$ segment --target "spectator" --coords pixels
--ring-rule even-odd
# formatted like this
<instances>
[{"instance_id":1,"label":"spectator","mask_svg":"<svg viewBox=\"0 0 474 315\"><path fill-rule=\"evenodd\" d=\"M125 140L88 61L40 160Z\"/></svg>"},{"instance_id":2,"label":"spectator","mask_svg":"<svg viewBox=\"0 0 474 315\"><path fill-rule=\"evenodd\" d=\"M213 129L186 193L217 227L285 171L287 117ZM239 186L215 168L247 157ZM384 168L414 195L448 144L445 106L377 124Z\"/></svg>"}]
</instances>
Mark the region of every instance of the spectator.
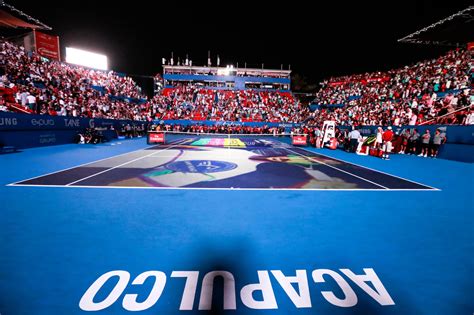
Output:
<instances>
[{"instance_id":1,"label":"spectator","mask_svg":"<svg viewBox=\"0 0 474 315\"><path fill-rule=\"evenodd\" d=\"M317 148L321 148L321 144L323 135L322 131L317 127L314 128L315 146Z\"/></svg>"},{"instance_id":2,"label":"spectator","mask_svg":"<svg viewBox=\"0 0 474 315\"><path fill-rule=\"evenodd\" d=\"M26 99L27 101L27 105L32 111L36 112L36 97L28 92L27 95Z\"/></svg>"},{"instance_id":3,"label":"spectator","mask_svg":"<svg viewBox=\"0 0 474 315\"><path fill-rule=\"evenodd\" d=\"M382 156L382 158L388 160L390 159L389 154L390 151L391 153L392 146L392 142L394 134L391 126L389 126L382 136L383 142L383 149L384 153Z\"/></svg>"},{"instance_id":4,"label":"spectator","mask_svg":"<svg viewBox=\"0 0 474 315\"><path fill-rule=\"evenodd\" d=\"M357 149L359 141L362 139L360 132L354 127L353 127L351 132L348 135L350 143L349 148L349 152L355 153Z\"/></svg>"},{"instance_id":5,"label":"spectator","mask_svg":"<svg viewBox=\"0 0 474 315\"><path fill-rule=\"evenodd\" d=\"M433 144L431 150L430 156L434 158L436 158L437 157L439 152L440 146L446 142L446 137L444 133L443 132L442 134L440 129L436 129L435 134L433 137Z\"/></svg>"},{"instance_id":6,"label":"spectator","mask_svg":"<svg viewBox=\"0 0 474 315\"><path fill-rule=\"evenodd\" d=\"M408 154L417 154L418 144L420 136L417 129L413 129L410 138L409 136L408 146L407 151L408 149Z\"/></svg>"},{"instance_id":7,"label":"spectator","mask_svg":"<svg viewBox=\"0 0 474 315\"><path fill-rule=\"evenodd\" d=\"M407 130L404 130L401 136L402 139L401 144L400 152L398 153L403 154L408 153L408 145L410 137L411 137L409 129L405 129Z\"/></svg>"},{"instance_id":8,"label":"spectator","mask_svg":"<svg viewBox=\"0 0 474 315\"><path fill-rule=\"evenodd\" d=\"M421 153L417 156L427 157L429 153L430 149L430 143L431 137L429 129L426 129L425 132L421 138Z\"/></svg>"},{"instance_id":9,"label":"spectator","mask_svg":"<svg viewBox=\"0 0 474 315\"><path fill-rule=\"evenodd\" d=\"M465 117L465 119L463 123L466 125L474 125L474 108L473 106L470 110L469 114Z\"/></svg>"},{"instance_id":10,"label":"spectator","mask_svg":"<svg viewBox=\"0 0 474 315\"><path fill-rule=\"evenodd\" d=\"M383 128L378 126L376 136L376 141L374 143L375 148L380 149L382 148L383 140L382 138L383 134Z\"/></svg>"}]
</instances>

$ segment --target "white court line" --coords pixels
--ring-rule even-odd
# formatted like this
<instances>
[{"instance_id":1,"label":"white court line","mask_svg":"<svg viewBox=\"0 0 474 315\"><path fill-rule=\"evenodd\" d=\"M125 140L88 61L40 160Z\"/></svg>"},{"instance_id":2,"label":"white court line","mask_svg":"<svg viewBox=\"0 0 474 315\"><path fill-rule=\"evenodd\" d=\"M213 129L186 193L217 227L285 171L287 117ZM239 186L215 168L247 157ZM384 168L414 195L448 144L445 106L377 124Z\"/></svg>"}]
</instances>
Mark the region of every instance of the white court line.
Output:
<instances>
[{"instance_id":1,"label":"white court line","mask_svg":"<svg viewBox=\"0 0 474 315\"><path fill-rule=\"evenodd\" d=\"M227 158L232 157L232 160L235 161L248 161L248 158L237 158L233 157L229 154L225 155L217 155L213 154L212 153L211 158L207 158L210 160L222 158ZM160 155L156 156L144 156L144 158L149 159L168 158L173 158L177 156L173 155L171 156L167 155Z\"/></svg>"},{"instance_id":2,"label":"white court line","mask_svg":"<svg viewBox=\"0 0 474 315\"><path fill-rule=\"evenodd\" d=\"M66 186L70 186L77 183L96 176L118 168L131 163L138 161L147 157L149 157L157 153L165 151L169 149L177 146L181 144L182 140L180 143L177 143L166 148L161 150L155 151L147 155L131 160L116 166L107 169L88 176L78 180L72 182L65 185Z\"/></svg>"},{"instance_id":3,"label":"white court line","mask_svg":"<svg viewBox=\"0 0 474 315\"><path fill-rule=\"evenodd\" d=\"M326 189L322 188L216 188L194 187L153 187L131 186L99 186L81 185L75 186L53 185L18 184L9 184L10 187L18 187L61 188L70 188L79 189L83 188L90 189L123 189L168 190L208 190L212 191L215 190L220 191L224 190L229 191L334 191L347 192L354 191L358 192L363 191L375 191L379 192L390 191L402 191L406 192L427 191L437 191L432 189L384 189L370 188L366 189L362 188L340 188L342 189L330 188Z\"/></svg>"},{"instance_id":4,"label":"white court line","mask_svg":"<svg viewBox=\"0 0 474 315\"><path fill-rule=\"evenodd\" d=\"M419 188L412 189L400 188L391 189L375 183L372 183L384 189L375 189L371 188L365 189L361 188L351 189L336 189L332 188L328 189L316 188L215 188L193 187L150 187L128 186L93 186L89 185L77 186L51 185L19 184L18 183L61 172L75 168L87 165L121 156L131 153L140 151L144 151L147 149L140 149L124 153L110 157L78 165L57 171L22 180L6 185L7 186L33 187L72 188L115 189L147 189L170 190L227 190L236 191L240 190L257 191L270 191L274 190L281 191L415 191L441 191L439 189L419 183L394 175L342 160L301 148L301 149L314 154L323 156L360 167L408 181L423 186L428 187L431 189ZM284 142L276 141L283 144L282 149L290 149ZM293 151L292 152L307 158L312 158ZM167 149L165 149L153 152L153 154L164 151ZM359 176L349 173L352 176L358 177ZM182 144L181 142L179 143L172 146L175 146ZM152 157L151 154L143 157ZM322 162L314 161L318 163L325 164ZM335 168L332 165L325 165ZM370 181L366 179L360 178L366 181ZM338 170L344 172L344 171L336 168Z\"/></svg>"},{"instance_id":5,"label":"white court line","mask_svg":"<svg viewBox=\"0 0 474 315\"><path fill-rule=\"evenodd\" d=\"M303 157L316 163L324 165L339 171L345 173L349 175L360 179L370 183L377 186L381 187L388 190L389 188L372 181L369 180L360 176L353 174L344 170L338 168L326 163L316 160L313 158L294 151L288 148L286 148L286 150L293 153Z\"/></svg>"},{"instance_id":6,"label":"white court line","mask_svg":"<svg viewBox=\"0 0 474 315\"><path fill-rule=\"evenodd\" d=\"M427 187L431 189L432 190L436 190L441 191L441 189L437 188L424 184L408 179L399 176L384 172L379 170L364 166L353 163L324 154L317 152L311 151L307 149L303 148L299 148L301 149L308 152L318 155L319 155L332 159L349 164L359 167L374 171L380 173L400 179L413 183L418 185Z\"/></svg>"},{"instance_id":7,"label":"white court line","mask_svg":"<svg viewBox=\"0 0 474 315\"><path fill-rule=\"evenodd\" d=\"M81 164L55 171L40 175L26 179L20 180L9 184L6 186L12 186L18 184L18 183L31 180L46 176L51 175L65 171L95 163L122 156L136 152L140 151L144 151L148 149L146 148L143 148L139 149L127 152L109 157L108 157L90 162L83 163Z\"/></svg>"}]
</instances>

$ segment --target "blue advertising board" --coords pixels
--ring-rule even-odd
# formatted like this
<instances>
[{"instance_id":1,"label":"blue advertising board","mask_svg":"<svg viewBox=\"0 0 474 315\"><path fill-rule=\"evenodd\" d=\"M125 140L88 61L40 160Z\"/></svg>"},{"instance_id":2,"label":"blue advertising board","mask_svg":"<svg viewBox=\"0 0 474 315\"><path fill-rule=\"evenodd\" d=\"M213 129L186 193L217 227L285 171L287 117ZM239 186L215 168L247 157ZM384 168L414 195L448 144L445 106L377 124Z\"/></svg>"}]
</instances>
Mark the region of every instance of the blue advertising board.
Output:
<instances>
[{"instance_id":1,"label":"blue advertising board","mask_svg":"<svg viewBox=\"0 0 474 315\"><path fill-rule=\"evenodd\" d=\"M77 134L87 128L96 128L101 129L104 136L109 140L117 137L117 131L127 124L145 126L149 124L144 121L118 120L106 119L69 117L63 116L33 115L4 112L0 112L0 146L13 146L19 148L24 148L51 145L73 143ZM442 151L440 157L455 160L467 162L474 162L474 126L446 125L429 125L425 126L393 126L394 132L400 133L407 129L415 128L422 134L427 128L433 134L437 128L443 128L447 136L447 142ZM196 120L154 120L155 125L162 123L169 124L194 125L198 124L210 126L215 125L224 125L261 127L266 126L284 128L289 132L293 127L298 127L302 124L266 122L248 122ZM363 126L359 128L362 135L368 135L375 134L378 126ZM339 129L350 129L352 126L338 126Z\"/></svg>"},{"instance_id":2,"label":"blue advertising board","mask_svg":"<svg viewBox=\"0 0 474 315\"><path fill-rule=\"evenodd\" d=\"M146 122L126 120L99 119L58 116L21 114L5 112L0 112L0 146L14 146L18 148L25 148L50 145L72 143L79 132L83 132L87 128L95 128L100 129L105 137L110 140L117 137L116 130L120 130L125 124L138 125L146 125Z\"/></svg>"}]
</instances>

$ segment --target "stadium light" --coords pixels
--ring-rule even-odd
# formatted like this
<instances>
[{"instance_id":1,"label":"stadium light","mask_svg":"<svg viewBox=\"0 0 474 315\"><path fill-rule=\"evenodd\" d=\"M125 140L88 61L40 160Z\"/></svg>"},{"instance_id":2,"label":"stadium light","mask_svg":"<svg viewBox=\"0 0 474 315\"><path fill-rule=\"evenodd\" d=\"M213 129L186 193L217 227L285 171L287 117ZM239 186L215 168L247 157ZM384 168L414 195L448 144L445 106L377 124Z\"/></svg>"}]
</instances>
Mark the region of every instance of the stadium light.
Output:
<instances>
[{"instance_id":1,"label":"stadium light","mask_svg":"<svg viewBox=\"0 0 474 315\"><path fill-rule=\"evenodd\" d=\"M92 68L102 70L108 70L108 59L106 55L99 54L75 48L70 47L66 47L66 62L69 63L78 65Z\"/></svg>"}]
</instances>

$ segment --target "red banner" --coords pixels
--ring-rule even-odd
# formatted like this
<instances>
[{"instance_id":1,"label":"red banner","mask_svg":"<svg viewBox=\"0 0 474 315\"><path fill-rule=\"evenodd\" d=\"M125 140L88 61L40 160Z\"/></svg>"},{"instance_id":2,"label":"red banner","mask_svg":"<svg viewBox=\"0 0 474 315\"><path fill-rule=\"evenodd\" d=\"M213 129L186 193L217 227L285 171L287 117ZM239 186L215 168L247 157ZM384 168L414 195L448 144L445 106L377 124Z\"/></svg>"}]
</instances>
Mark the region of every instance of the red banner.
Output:
<instances>
[{"instance_id":1,"label":"red banner","mask_svg":"<svg viewBox=\"0 0 474 315\"><path fill-rule=\"evenodd\" d=\"M34 31L35 42L36 52L40 55L46 58L60 60L60 56L59 37L55 36L48 35L37 31Z\"/></svg>"},{"instance_id":2,"label":"red banner","mask_svg":"<svg viewBox=\"0 0 474 315\"><path fill-rule=\"evenodd\" d=\"M348 82L344 81L338 81L336 82L329 82L328 85L332 87L345 84Z\"/></svg>"},{"instance_id":3,"label":"red banner","mask_svg":"<svg viewBox=\"0 0 474 315\"><path fill-rule=\"evenodd\" d=\"M356 79L348 81L341 81L329 82L328 85L332 87L333 87L346 84L352 82L360 82L365 85L366 84L369 82L385 82L390 80L390 78L389 76L386 76L382 77L377 77L365 79Z\"/></svg>"},{"instance_id":4,"label":"red banner","mask_svg":"<svg viewBox=\"0 0 474 315\"><path fill-rule=\"evenodd\" d=\"M379 77L369 78L368 77L367 82L371 82L378 81L376 82L389 81L390 79L390 77L386 76L387 77Z\"/></svg>"},{"instance_id":5,"label":"red banner","mask_svg":"<svg viewBox=\"0 0 474 315\"><path fill-rule=\"evenodd\" d=\"M299 135L301 136L293 136L292 139L292 144L295 145L301 145L306 146L307 144L307 137L303 135Z\"/></svg>"},{"instance_id":6,"label":"red banner","mask_svg":"<svg viewBox=\"0 0 474 315\"><path fill-rule=\"evenodd\" d=\"M164 144L165 142L165 137L164 133L149 133L148 136L148 143L151 144L161 143Z\"/></svg>"},{"instance_id":7,"label":"red banner","mask_svg":"<svg viewBox=\"0 0 474 315\"><path fill-rule=\"evenodd\" d=\"M474 42L468 42L467 46L467 50L474 50Z\"/></svg>"}]
</instances>

